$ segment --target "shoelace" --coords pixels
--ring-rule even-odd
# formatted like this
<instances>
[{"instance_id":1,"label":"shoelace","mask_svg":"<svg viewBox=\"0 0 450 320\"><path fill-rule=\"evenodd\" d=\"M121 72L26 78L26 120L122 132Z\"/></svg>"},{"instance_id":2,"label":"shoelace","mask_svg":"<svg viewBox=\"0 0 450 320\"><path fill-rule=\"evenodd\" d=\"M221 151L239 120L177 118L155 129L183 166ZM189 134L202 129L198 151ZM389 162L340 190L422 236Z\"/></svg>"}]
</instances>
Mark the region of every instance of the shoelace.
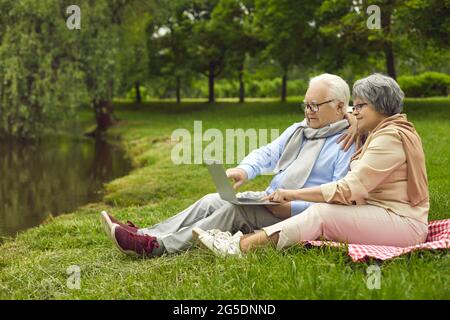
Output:
<instances>
[{"instance_id":1,"label":"shoelace","mask_svg":"<svg viewBox=\"0 0 450 320\"><path fill-rule=\"evenodd\" d=\"M130 233L130 235L132 238L136 238L139 242L142 241L143 241L145 242L144 247L144 251L147 253L151 253L154 247L155 248L159 248L159 244L156 237L154 237L147 235L140 235L132 233Z\"/></svg>"},{"instance_id":2,"label":"shoelace","mask_svg":"<svg viewBox=\"0 0 450 320\"><path fill-rule=\"evenodd\" d=\"M224 232L217 229L212 229L207 231L208 234L213 237L214 241L215 239L222 240L229 240L237 238L239 238L242 236L242 232L239 231L237 232L233 235L228 231Z\"/></svg>"},{"instance_id":3,"label":"shoelace","mask_svg":"<svg viewBox=\"0 0 450 320\"><path fill-rule=\"evenodd\" d=\"M213 235L214 239L213 240L213 246L221 252L225 251L229 254L237 254L239 250L238 248L239 246L238 244L243 233L239 232L238 232L233 235L229 232L221 232Z\"/></svg>"},{"instance_id":4,"label":"shoelace","mask_svg":"<svg viewBox=\"0 0 450 320\"><path fill-rule=\"evenodd\" d=\"M232 236L230 232L223 232L217 229L210 229L212 230L208 230L207 233L215 238L217 237L220 238L227 238Z\"/></svg>"},{"instance_id":5,"label":"shoelace","mask_svg":"<svg viewBox=\"0 0 450 320\"><path fill-rule=\"evenodd\" d=\"M131 227L139 229L139 227L138 227L132 222L128 220L127 223L128 226Z\"/></svg>"}]
</instances>

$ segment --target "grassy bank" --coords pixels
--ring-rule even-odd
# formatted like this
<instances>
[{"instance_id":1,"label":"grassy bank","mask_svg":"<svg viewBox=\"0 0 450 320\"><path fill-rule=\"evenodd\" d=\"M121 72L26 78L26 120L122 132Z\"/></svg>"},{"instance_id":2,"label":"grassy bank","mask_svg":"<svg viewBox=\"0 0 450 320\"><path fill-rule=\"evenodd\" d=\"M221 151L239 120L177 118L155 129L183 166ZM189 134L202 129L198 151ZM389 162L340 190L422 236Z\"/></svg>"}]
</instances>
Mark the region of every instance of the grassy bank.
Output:
<instances>
[{"instance_id":1,"label":"grassy bank","mask_svg":"<svg viewBox=\"0 0 450 320\"><path fill-rule=\"evenodd\" d=\"M381 264L381 290L369 290L366 285L366 268L374 262L354 264L343 249L294 247L281 253L269 248L250 254L244 259L220 259L203 250L194 249L184 254L167 256L156 259L136 259L123 256L114 248L104 233L99 222L99 212L105 209L124 220L131 220L139 225L151 225L173 215L204 195L216 191L203 165L174 165L171 160L172 145L170 138L172 131L183 127L193 132L194 120L202 120L203 131L209 128L217 128L223 131L227 128L277 128L281 130L300 118L300 111L295 103L261 102L241 104L223 102L212 105L195 102L178 105L159 102L149 103L139 107L123 102L118 103L116 115L122 122L110 131L110 139L120 139L137 167L127 176L107 184L103 202L87 205L70 214L51 219L45 224L22 233L14 239L5 242L0 248L0 299L109 299L114 298L139 299L282 299L423 298L427 299L450 298L450 255L443 252L427 252L413 253ZM407 101L405 110L421 135L427 158L427 166L430 184L431 206L430 220L449 218L450 171L450 99L423 99ZM81 289L67 288L67 268L73 265L79 266L81 271ZM243 190L260 190L268 183L270 177L259 177L244 186Z\"/></svg>"}]
</instances>

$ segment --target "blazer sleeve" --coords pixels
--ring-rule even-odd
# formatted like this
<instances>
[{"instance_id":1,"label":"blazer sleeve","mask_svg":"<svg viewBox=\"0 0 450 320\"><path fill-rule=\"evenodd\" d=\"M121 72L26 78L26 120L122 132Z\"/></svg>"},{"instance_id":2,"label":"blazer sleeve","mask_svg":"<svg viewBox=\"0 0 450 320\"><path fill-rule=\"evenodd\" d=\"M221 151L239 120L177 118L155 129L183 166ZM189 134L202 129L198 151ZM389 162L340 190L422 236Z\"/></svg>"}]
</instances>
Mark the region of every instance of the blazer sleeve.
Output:
<instances>
[{"instance_id":1,"label":"blazer sleeve","mask_svg":"<svg viewBox=\"0 0 450 320\"><path fill-rule=\"evenodd\" d=\"M390 175L406 161L406 158L400 134L393 128L385 128L376 132L373 136L366 150L362 156L351 171L349 171L345 177L337 181L321 185L321 191L326 202L333 203L350 205L359 200L366 199L369 193L376 188Z\"/></svg>"}]
</instances>

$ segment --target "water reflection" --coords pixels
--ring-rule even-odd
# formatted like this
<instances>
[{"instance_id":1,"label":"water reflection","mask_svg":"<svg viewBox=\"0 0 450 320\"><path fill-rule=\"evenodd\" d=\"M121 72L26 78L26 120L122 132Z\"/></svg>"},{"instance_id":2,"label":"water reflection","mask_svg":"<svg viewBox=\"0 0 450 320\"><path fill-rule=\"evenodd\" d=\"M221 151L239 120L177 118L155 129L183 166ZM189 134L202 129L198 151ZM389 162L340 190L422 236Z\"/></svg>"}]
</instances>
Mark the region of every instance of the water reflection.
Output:
<instances>
[{"instance_id":1,"label":"water reflection","mask_svg":"<svg viewBox=\"0 0 450 320\"><path fill-rule=\"evenodd\" d=\"M88 139L76 139L60 138L49 141L36 142L31 144L10 140L0 140L0 236L14 235L19 231L39 224L50 214L56 215L72 211L83 204L101 199L100 192L104 183L113 179L127 174L131 168L130 163L124 158L124 154L119 148L104 141L95 141Z\"/></svg>"}]
</instances>

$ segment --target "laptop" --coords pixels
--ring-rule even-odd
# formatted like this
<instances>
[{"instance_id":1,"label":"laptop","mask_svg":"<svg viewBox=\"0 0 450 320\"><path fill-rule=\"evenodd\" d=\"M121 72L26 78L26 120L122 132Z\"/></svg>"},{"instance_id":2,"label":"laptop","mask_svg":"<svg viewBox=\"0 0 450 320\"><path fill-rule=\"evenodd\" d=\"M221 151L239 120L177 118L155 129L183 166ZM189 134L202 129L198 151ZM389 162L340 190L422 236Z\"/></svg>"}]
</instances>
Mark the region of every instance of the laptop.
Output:
<instances>
[{"instance_id":1,"label":"laptop","mask_svg":"<svg viewBox=\"0 0 450 320\"><path fill-rule=\"evenodd\" d=\"M218 163L217 161L205 160L207 167L216 187L217 191L222 199L230 202L234 204L245 205L278 205L281 203L269 201L264 201L256 199L241 197L236 197L236 192L233 188L229 181L224 168L222 164Z\"/></svg>"}]
</instances>

